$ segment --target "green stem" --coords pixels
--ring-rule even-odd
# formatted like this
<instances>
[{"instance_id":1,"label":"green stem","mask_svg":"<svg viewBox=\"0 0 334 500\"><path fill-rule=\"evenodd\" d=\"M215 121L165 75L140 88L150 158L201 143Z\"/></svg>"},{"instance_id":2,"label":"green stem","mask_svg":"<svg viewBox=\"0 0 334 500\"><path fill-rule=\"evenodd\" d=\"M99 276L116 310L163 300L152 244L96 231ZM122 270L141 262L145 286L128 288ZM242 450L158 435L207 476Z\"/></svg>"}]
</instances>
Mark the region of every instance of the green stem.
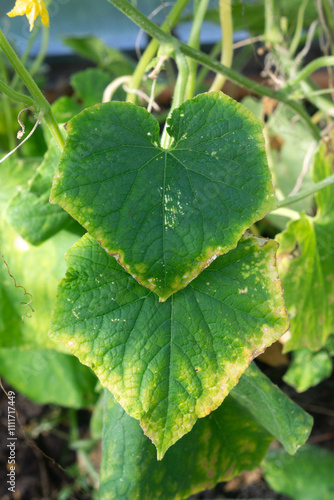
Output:
<instances>
[{"instance_id":1,"label":"green stem","mask_svg":"<svg viewBox=\"0 0 334 500\"><path fill-rule=\"evenodd\" d=\"M290 52L291 57L293 57L299 45L303 29L304 15L307 4L309 0L304 0L299 8L297 16L297 22L294 36L291 42L290 48L289 52Z\"/></svg>"},{"instance_id":2,"label":"green stem","mask_svg":"<svg viewBox=\"0 0 334 500\"><path fill-rule=\"evenodd\" d=\"M0 81L0 90L5 94L12 99L16 101L24 104L28 107L34 106L34 101L28 96L19 93L15 91L10 87L6 84L4 82Z\"/></svg>"},{"instance_id":3,"label":"green stem","mask_svg":"<svg viewBox=\"0 0 334 500\"><path fill-rule=\"evenodd\" d=\"M5 91L2 97L5 116L8 141L9 150L13 150L16 146L15 139L13 135L13 120L11 106L10 102L8 98L8 95ZM6 67L4 62L2 56L0 56L0 65L1 77L5 80L6 84L0 81L0 89L2 90L3 87L10 89L7 84L8 80L8 75Z\"/></svg>"},{"instance_id":4,"label":"green stem","mask_svg":"<svg viewBox=\"0 0 334 500\"><path fill-rule=\"evenodd\" d=\"M83 464L86 470L93 482L95 488L98 488L99 482L99 476L96 470L92 464L86 452L81 449L76 449L77 453L80 460ZM77 413L75 409L69 409L70 433L70 442L74 442L79 440L80 436L78 428Z\"/></svg>"},{"instance_id":5,"label":"green stem","mask_svg":"<svg viewBox=\"0 0 334 500\"><path fill-rule=\"evenodd\" d=\"M99 485L99 479L100 481L99 473L97 472L88 455L84 450L78 450L78 456L81 462L84 466L86 471L90 477L93 482L95 488L98 489Z\"/></svg>"},{"instance_id":6,"label":"green stem","mask_svg":"<svg viewBox=\"0 0 334 500\"><path fill-rule=\"evenodd\" d=\"M279 28L280 14L280 0L265 0L265 30L264 37L267 42L274 45L280 43L282 40L282 36Z\"/></svg>"},{"instance_id":7,"label":"green stem","mask_svg":"<svg viewBox=\"0 0 334 500\"><path fill-rule=\"evenodd\" d=\"M42 41L39 53L30 70L31 76L35 75L39 68L43 62L46 55L48 46L49 38L49 28L43 26L41 21L42 20L38 19L33 30L30 35L24 52L21 58L21 61L24 66L26 66L30 55L33 44L39 32L41 25L42 27ZM17 72L13 79L12 84L15 88L19 79ZM51 1L51 0L46 0L46 5L47 9Z\"/></svg>"},{"instance_id":8,"label":"green stem","mask_svg":"<svg viewBox=\"0 0 334 500\"><path fill-rule=\"evenodd\" d=\"M27 64L28 60L31 50L31 49L39 31L39 27L37 24L30 35L25 49L23 54L21 58L21 62L25 67ZM20 80L19 75L15 73L11 83L12 88L17 88L18 84Z\"/></svg>"},{"instance_id":9,"label":"green stem","mask_svg":"<svg viewBox=\"0 0 334 500\"><path fill-rule=\"evenodd\" d=\"M300 192L293 196L288 197L282 200L277 203L277 208L279 208L287 206L303 199L310 196L323 189L333 184L334 182L334 175L332 175L316 183L311 187Z\"/></svg>"},{"instance_id":10,"label":"green stem","mask_svg":"<svg viewBox=\"0 0 334 500\"><path fill-rule=\"evenodd\" d=\"M64 139L52 112L50 105L29 73L23 65L15 52L0 29L0 47L3 51L15 70L23 81L30 93L37 111L42 112L45 120L60 150L62 151L64 147Z\"/></svg>"},{"instance_id":11,"label":"green stem","mask_svg":"<svg viewBox=\"0 0 334 500\"><path fill-rule=\"evenodd\" d=\"M206 67L204 66L200 69L196 84L196 88L200 88L203 85L206 78L210 70ZM219 54L221 50L221 40L215 44L210 53L210 58L215 59L216 59Z\"/></svg>"},{"instance_id":12,"label":"green stem","mask_svg":"<svg viewBox=\"0 0 334 500\"><path fill-rule=\"evenodd\" d=\"M309 100L310 100L310 98L317 96L329 94L333 94L334 92L334 88L324 88L326 89L321 89L313 91L310 91L310 93L305 93L298 95L298 93L297 92L295 98L298 99L305 98Z\"/></svg>"},{"instance_id":13,"label":"green stem","mask_svg":"<svg viewBox=\"0 0 334 500\"><path fill-rule=\"evenodd\" d=\"M334 42L334 15L333 4L328 2L328 0L322 0L322 2L321 2L324 12L325 21L327 25L327 33L330 40L331 46L333 46Z\"/></svg>"},{"instance_id":14,"label":"green stem","mask_svg":"<svg viewBox=\"0 0 334 500\"><path fill-rule=\"evenodd\" d=\"M209 0L200 0L197 4L195 9L193 22L188 42L188 46L199 48L200 44L200 34L202 25L205 15L208 6ZM195 90L196 75L197 71L197 66L196 61L188 58L189 75L188 80L186 91L186 98L189 99L193 97Z\"/></svg>"},{"instance_id":15,"label":"green stem","mask_svg":"<svg viewBox=\"0 0 334 500\"><path fill-rule=\"evenodd\" d=\"M40 50L37 57L34 62L30 70L31 77L32 76L34 76L38 71L43 63L46 56L49 42L49 32L50 32L48 27L43 26L42 31L42 40Z\"/></svg>"},{"instance_id":16,"label":"green stem","mask_svg":"<svg viewBox=\"0 0 334 500\"><path fill-rule=\"evenodd\" d=\"M178 75L177 79L174 93L173 98L173 102L170 111L170 113L177 108L184 102L189 71L187 60L181 52L177 52L175 57L178 70Z\"/></svg>"},{"instance_id":17,"label":"green stem","mask_svg":"<svg viewBox=\"0 0 334 500\"><path fill-rule=\"evenodd\" d=\"M30 34L26 47L23 54L21 58L21 61L24 66L27 64L31 51L33 45L40 30L40 22L37 21L35 26L31 33ZM15 78L17 74L15 74L14 78ZM14 79L13 82L14 84Z\"/></svg>"},{"instance_id":18,"label":"green stem","mask_svg":"<svg viewBox=\"0 0 334 500\"><path fill-rule=\"evenodd\" d=\"M300 82L300 88L310 102L320 110L329 115L334 117L334 108L333 101L327 98L320 95L312 95L312 91L319 89L312 81L308 80L304 80Z\"/></svg>"},{"instance_id":19,"label":"green stem","mask_svg":"<svg viewBox=\"0 0 334 500\"><path fill-rule=\"evenodd\" d=\"M181 52L176 52L176 62L178 70L178 75L174 91L173 98L173 102L167 119L165 125L162 135L161 140L161 145L164 149L168 149L171 145L172 141L172 137L168 135L167 128L168 127L167 120L171 115L174 109L180 106L184 102L185 98L188 77L189 71L188 67L187 60Z\"/></svg>"},{"instance_id":20,"label":"green stem","mask_svg":"<svg viewBox=\"0 0 334 500\"><path fill-rule=\"evenodd\" d=\"M287 91L278 91L255 82L230 68L228 68L217 61L213 60L208 55L181 42L174 37L164 32L133 6L126 0L108 0L111 3L161 44L169 44L173 46L176 51L180 51L185 55L191 58L215 72L224 74L228 79L241 86L248 89L257 94L270 97L286 104L296 111L305 121L317 140L321 138L320 133L317 126L313 124L309 116L301 106L295 102L289 99Z\"/></svg>"},{"instance_id":21,"label":"green stem","mask_svg":"<svg viewBox=\"0 0 334 500\"><path fill-rule=\"evenodd\" d=\"M289 219L293 220L297 220L300 218L300 214L299 213L295 211L285 207L280 207L282 208L278 208L270 212L270 215L276 215L289 218Z\"/></svg>"},{"instance_id":22,"label":"green stem","mask_svg":"<svg viewBox=\"0 0 334 500\"><path fill-rule=\"evenodd\" d=\"M155 56L157 52L159 47L159 42L153 38L149 44L142 55L134 72L130 83L129 84L129 89L138 89L141 83L144 74L148 65ZM168 20L165 21L161 27L161 30L165 32L170 28L174 27L178 21L182 12L186 6L189 2L189 0L178 0L175 4L168 17ZM136 94L128 93L126 98L127 102L136 103L137 98Z\"/></svg>"},{"instance_id":23,"label":"green stem","mask_svg":"<svg viewBox=\"0 0 334 500\"><path fill-rule=\"evenodd\" d=\"M294 77L289 80L287 85L286 85L285 89L289 89L289 90L303 80L304 80L316 70L322 67L330 66L334 66L334 56L324 56L316 59L312 61L307 65Z\"/></svg>"},{"instance_id":24,"label":"green stem","mask_svg":"<svg viewBox=\"0 0 334 500\"><path fill-rule=\"evenodd\" d=\"M219 7L220 21L222 32L222 44L221 63L226 67L230 68L232 64L233 54L233 23L231 5L231 0L219 0ZM221 90L226 80L226 76L218 72L211 86L209 91Z\"/></svg>"}]
</instances>

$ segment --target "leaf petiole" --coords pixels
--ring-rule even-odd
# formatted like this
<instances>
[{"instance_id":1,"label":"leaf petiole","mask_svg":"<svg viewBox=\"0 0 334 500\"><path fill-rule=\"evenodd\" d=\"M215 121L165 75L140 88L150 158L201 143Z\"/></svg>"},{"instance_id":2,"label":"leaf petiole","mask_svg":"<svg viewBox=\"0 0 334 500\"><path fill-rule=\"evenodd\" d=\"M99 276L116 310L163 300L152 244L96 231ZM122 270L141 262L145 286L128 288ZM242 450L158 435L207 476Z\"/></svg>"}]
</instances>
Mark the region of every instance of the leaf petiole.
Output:
<instances>
[{"instance_id":1,"label":"leaf petiole","mask_svg":"<svg viewBox=\"0 0 334 500\"><path fill-rule=\"evenodd\" d=\"M311 187L300 192L295 195L286 197L286 198L277 202L277 208L285 207L296 202L301 200L316 193L321 190L329 186L334 183L334 175L332 175L316 183Z\"/></svg>"},{"instance_id":2,"label":"leaf petiole","mask_svg":"<svg viewBox=\"0 0 334 500\"><path fill-rule=\"evenodd\" d=\"M16 101L24 104L30 107L34 106L34 102L30 97L12 90L12 88L8 85L0 80L0 90L5 94L12 99Z\"/></svg>"},{"instance_id":3,"label":"leaf petiole","mask_svg":"<svg viewBox=\"0 0 334 500\"><path fill-rule=\"evenodd\" d=\"M162 134L161 141L161 145L164 149L168 149L171 145L172 141L172 137L168 134L167 130L168 124L168 119L171 115L174 109L179 107L183 103L185 99L186 90L187 86L189 71L187 59L185 57L181 52L177 52L175 58L178 69L178 75L175 87L172 105L167 119L166 120L164 129Z\"/></svg>"}]
</instances>

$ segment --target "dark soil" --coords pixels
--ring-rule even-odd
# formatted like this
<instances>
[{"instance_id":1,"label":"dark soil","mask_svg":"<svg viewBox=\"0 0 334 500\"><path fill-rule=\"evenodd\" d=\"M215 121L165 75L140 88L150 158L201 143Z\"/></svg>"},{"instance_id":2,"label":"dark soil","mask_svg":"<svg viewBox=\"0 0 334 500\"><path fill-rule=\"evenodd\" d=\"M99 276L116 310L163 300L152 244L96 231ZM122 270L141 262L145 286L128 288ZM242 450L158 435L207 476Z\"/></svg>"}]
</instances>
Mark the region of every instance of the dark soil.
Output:
<instances>
[{"instance_id":1,"label":"dark soil","mask_svg":"<svg viewBox=\"0 0 334 500\"><path fill-rule=\"evenodd\" d=\"M0 405L0 500L56 500L62 490L70 485L74 492L65 499L87 500L92 499L91 494L87 494L78 484L77 475L68 470L76 463L76 453L68 447L68 442L66 438L69 434L68 410L49 405L41 406L32 402L13 389L8 384L3 383L5 391L14 390L17 415L15 433L16 439L16 478L15 493L8 492L8 466L7 462L8 456L8 436L7 413L8 401L6 396L1 389ZM84 435L88 428L90 412L79 412L80 420L79 424L80 434ZM53 421L59 422L56 426L48 430L38 432L37 427Z\"/></svg>"}]
</instances>

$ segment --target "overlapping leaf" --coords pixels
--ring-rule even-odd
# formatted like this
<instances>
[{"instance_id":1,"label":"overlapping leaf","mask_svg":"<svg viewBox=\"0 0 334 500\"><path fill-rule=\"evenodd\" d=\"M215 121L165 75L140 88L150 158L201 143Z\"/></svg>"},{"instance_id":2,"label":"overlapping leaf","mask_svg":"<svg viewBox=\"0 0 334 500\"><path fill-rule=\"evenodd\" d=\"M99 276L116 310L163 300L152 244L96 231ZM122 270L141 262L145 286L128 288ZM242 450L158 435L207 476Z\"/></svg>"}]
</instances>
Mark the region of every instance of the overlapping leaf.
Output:
<instances>
[{"instance_id":1,"label":"overlapping leaf","mask_svg":"<svg viewBox=\"0 0 334 500\"><path fill-rule=\"evenodd\" d=\"M65 123L68 121L81 111L82 111L82 106L75 100L71 97L67 96L60 96L52 105L52 110L54 115L56 119L59 123Z\"/></svg>"},{"instance_id":2,"label":"overlapping leaf","mask_svg":"<svg viewBox=\"0 0 334 500\"><path fill-rule=\"evenodd\" d=\"M242 406L229 396L220 407L205 418L198 421L190 433L185 436L168 451L162 461L157 461L154 446L144 434L137 421L128 415L107 390L106 393L103 436L103 450L99 496L99 500L126 500L131 499L150 500L154 498L164 500L176 500L187 498L192 494L205 489L212 488L220 481L227 480L245 470L250 470L259 464L272 440L270 436Z\"/></svg>"},{"instance_id":3,"label":"overlapping leaf","mask_svg":"<svg viewBox=\"0 0 334 500\"><path fill-rule=\"evenodd\" d=\"M92 35L87 36L75 36L71 37L67 36L63 38L65 44L72 48L76 54L91 61L100 67L109 71L116 76L119 76L132 74L135 68L135 63L121 52L114 48L110 47L100 39Z\"/></svg>"},{"instance_id":4,"label":"overlapping leaf","mask_svg":"<svg viewBox=\"0 0 334 500\"><path fill-rule=\"evenodd\" d=\"M257 367L253 362L240 380L237 386L233 389L232 394L234 398L248 410L265 429L281 443L289 454L294 454L298 449L308 439L312 426L313 420L311 416L306 413L294 403L274 385L270 381ZM285 418L287 414L290 418Z\"/></svg>"},{"instance_id":5,"label":"overlapping leaf","mask_svg":"<svg viewBox=\"0 0 334 500\"><path fill-rule=\"evenodd\" d=\"M55 404L75 408L80 408L92 405L97 400L97 395L94 391L97 380L92 371L78 361L74 356L51 349L38 349L24 350L17 348L0 348L0 375L18 391L39 404Z\"/></svg>"},{"instance_id":6,"label":"overlapping leaf","mask_svg":"<svg viewBox=\"0 0 334 500\"><path fill-rule=\"evenodd\" d=\"M333 271L334 259L334 187L330 186L318 192L316 196L316 201L318 208L316 217L312 217L302 214L299 220L290 222L284 232L278 235L277 239L280 245L278 253L279 273L283 283L285 303L290 316L291 328L291 338L285 345L285 350L293 350L301 348L308 348L312 350L319 350L325 343L327 338L334 330L334 275ZM320 181L333 173L333 166L334 156L330 144L323 143L320 148L315 159L313 176L315 181Z\"/></svg>"},{"instance_id":7,"label":"overlapping leaf","mask_svg":"<svg viewBox=\"0 0 334 500\"><path fill-rule=\"evenodd\" d=\"M214 487L218 481L227 480L245 470L251 470L257 466L271 440L268 433L276 437L292 452L305 441L309 433L312 419L277 388L252 364L242 376L238 385L234 388L221 406L207 417L198 421L190 433L185 436L168 451L161 462L157 462L155 450L149 439L145 437L137 421L128 416L107 390L106 394L103 439L103 451L101 467L100 500L104 500L137 498L141 500L150 500L155 497L164 500L175 500L185 498L199 491Z\"/></svg>"},{"instance_id":8,"label":"overlapping leaf","mask_svg":"<svg viewBox=\"0 0 334 500\"><path fill-rule=\"evenodd\" d=\"M49 200L52 181L60 158L60 152L58 147L54 141L50 141L50 146L43 160L30 181L28 189L20 189L10 202L7 211L7 218L12 226L25 240L34 245L40 244L56 233L67 224L71 220L68 214L58 206L50 204Z\"/></svg>"},{"instance_id":9,"label":"overlapping leaf","mask_svg":"<svg viewBox=\"0 0 334 500\"><path fill-rule=\"evenodd\" d=\"M33 247L19 236L8 223L5 216L10 199L17 193L18 189L26 190L28 179L32 177L34 171L38 166L38 162L8 158L1 166L2 174L0 188L0 249L12 275L16 279L16 284L25 288L16 288L13 278L9 274L7 269L0 256L0 348L26 348L35 349L56 347L56 344L47 335L51 312L55 299L57 284L65 271L64 252L77 240L76 236L65 231L60 231L53 240L49 240L37 247ZM24 289L33 297L31 305L36 312L22 322L21 316L32 311L29 306L22 307L21 302L30 302L30 295L24 295ZM57 348L64 349L58 342Z\"/></svg>"},{"instance_id":10,"label":"overlapping leaf","mask_svg":"<svg viewBox=\"0 0 334 500\"><path fill-rule=\"evenodd\" d=\"M21 238L7 222L5 216L10 198L20 189L22 194L27 187L27 181L38 167L38 162L8 158L1 166L0 205L0 250L8 267L4 263L0 255L0 374L17 390L40 403L55 403L67 406L82 407L93 403L96 398L93 390L97 379L88 368L83 366L73 356L57 351L65 349L62 345L51 340L47 335L49 326L51 311L54 304L57 284L65 271L64 252L77 240L76 236L66 231L61 231L51 239L37 247L31 245ZM51 181L52 174L49 180L49 190ZM30 306L23 304L31 302Z\"/></svg>"},{"instance_id":11,"label":"overlapping leaf","mask_svg":"<svg viewBox=\"0 0 334 500\"><path fill-rule=\"evenodd\" d=\"M69 122L67 143L53 184L51 198L78 220L123 267L141 283L158 294L161 301L185 286L216 258L234 248L244 231L275 206L275 201L265 154L261 123L242 106L223 94L218 92L197 96L174 111L169 123L169 133L174 139L171 149L166 150L159 147L159 127L157 121L146 110L127 103L112 102L85 110Z\"/></svg>"},{"instance_id":12,"label":"overlapping leaf","mask_svg":"<svg viewBox=\"0 0 334 500\"><path fill-rule=\"evenodd\" d=\"M324 349L317 352L313 352L308 349L299 349L293 353L293 358L288 370L284 376L284 381L294 387L299 392L305 391L311 387L319 384L323 380L327 378L331 375L333 366L330 354Z\"/></svg>"},{"instance_id":13,"label":"overlapping leaf","mask_svg":"<svg viewBox=\"0 0 334 500\"><path fill-rule=\"evenodd\" d=\"M11 158L9 158L1 164L1 173L0 196L0 215L1 219L11 197L15 195L18 189L26 188L29 180L38 166L38 162L34 159L24 159L26 160Z\"/></svg>"},{"instance_id":14,"label":"overlapping leaf","mask_svg":"<svg viewBox=\"0 0 334 500\"><path fill-rule=\"evenodd\" d=\"M59 340L84 363L92 367L104 385L108 387L129 414L140 420L145 433L154 440L160 459L170 446L192 428L197 419L206 415L219 406L254 357L282 335L287 328L287 321L280 284L276 274L275 259L276 244L272 241L250 237L242 239L234 250L219 258L194 281L163 304L159 303L156 295L146 288L141 286L101 248L94 238L87 234L67 253L68 269L66 279L61 282L51 324L51 337Z\"/></svg>"},{"instance_id":15,"label":"overlapping leaf","mask_svg":"<svg viewBox=\"0 0 334 500\"><path fill-rule=\"evenodd\" d=\"M333 475L334 465L334 454L324 448L308 445L301 448L294 457L289 456L282 450L271 450L266 457L263 464L264 474L266 480L272 489L295 500L332 500L334 493L334 479Z\"/></svg>"},{"instance_id":16,"label":"overlapping leaf","mask_svg":"<svg viewBox=\"0 0 334 500\"><path fill-rule=\"evenodd\" d=\"M111 81L111 76L106 72L97 68L89 68L83 71L75 73L71 78L71 84L75 90L84 107L89 107L102 102L104 90Z\"/></svg>"},{"instance_id":17,"label":"overlapping leaf","mask_svg":"<svg viewBox=\"0 0 334 500\"><path fill-rule=\"evenodd\" d=\"M9 224L4 221L0 224L0 249L9 268L10 275L0 255L0 348L27 348L31 349L46 348L55 348L63 350L63 346L53 341L47 336L51 313L55 300L57 285L65 270L64 253L77 239L78 237L66 231L60 231L55 237L36 247L29 244L24 240L11 228ZM32 302L29 307L22 304ZM19 286L24 288L16 288L15 283ZM30 311L32 306L34 312Z\"/></svg>"},{"instance_id":18,"label":"overlapping leaf","mask_svg":"<svg viewBox=\"0 0 334 500\"><path fill-rule=\"evenodd\" d=\"M52 110L58 122L63 123L67 122L80 112L82 109L102 102L104 90L111 81L111 76L107 72L97 68L90 68L74 74L71 79L71 84L75 92L74 96L62 96L55 101L52 105Z\"/></svg>"}]
</instances>

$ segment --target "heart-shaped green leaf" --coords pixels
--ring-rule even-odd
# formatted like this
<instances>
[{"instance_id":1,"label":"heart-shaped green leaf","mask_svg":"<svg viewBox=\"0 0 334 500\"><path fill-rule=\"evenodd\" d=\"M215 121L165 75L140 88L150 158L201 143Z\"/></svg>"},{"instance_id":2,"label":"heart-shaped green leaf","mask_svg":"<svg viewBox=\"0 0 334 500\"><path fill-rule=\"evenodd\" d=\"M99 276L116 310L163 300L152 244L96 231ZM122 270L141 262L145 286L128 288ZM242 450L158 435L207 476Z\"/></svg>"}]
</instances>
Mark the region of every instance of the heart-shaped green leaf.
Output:
<instances>
[{"instance_id":1,"label":"heart-shaped green leaf","mask_svg":"<svg viewBox=\"0 0 334 500\"><path fill-rule=\"evenodd\" d=\"M276 242L248 236L240 241L237 248L220 257L185 288L172 296L164 303L159 303L157 296L146 288L141 286L104 251L93 237L87 234L67 252L68 273L61 283L51 322L51 337L60 341L85 364L89 365L129 414L140 420L145 433L154 440L160 459L171 445L191 429L198 418L203 417L219 406L254 357L282 335L288 327L280 283L276 273L275 260Z\"/></svg>"},{"instance_id":2,"label":"heart-shaped green leaf","mask_svg":"<svg viewBox=\"0 0 334 500\"><path fill-rule=\"evenodd\" d=\"M170 149L162 149L159 144L159 127L157 121L145 109L121 102L113 102L95 106L82 112L69 122L66 144L53 185L51 196L52 201L60 205L82 224L119 263L142 284L157 293L163 302L171 294L184 287L217 257L234 248L245 230L276 206L265 154L261 123L245 108L220 92L201 95L186 102L172 113L168 131L174 140Z\"/></svg>"}]
</instances>

